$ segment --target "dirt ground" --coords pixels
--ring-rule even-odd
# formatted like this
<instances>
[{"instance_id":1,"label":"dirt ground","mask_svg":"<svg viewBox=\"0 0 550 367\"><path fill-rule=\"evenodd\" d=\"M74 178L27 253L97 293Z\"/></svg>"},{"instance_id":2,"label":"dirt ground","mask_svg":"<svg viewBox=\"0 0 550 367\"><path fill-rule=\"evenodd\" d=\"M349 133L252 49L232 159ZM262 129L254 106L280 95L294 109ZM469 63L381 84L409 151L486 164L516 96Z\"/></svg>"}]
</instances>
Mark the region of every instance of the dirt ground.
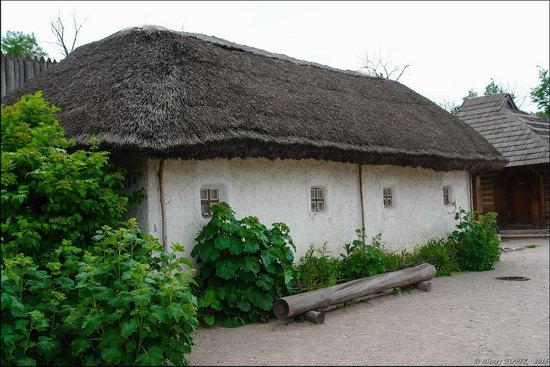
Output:
<instances>
[{"instance_id":1,"label":"dirt ground","mask_svg":"<svg viewBox=\"0 0 550 367\"><path fill-rule=\"evenodd\" d=\"M189 358L192 365L435 365L549 365L549 247L547 239L506 241L502 247L518 248L535 243L538 247L504 253L494 271L464 273L432 280L432 291L428 293L416 289L399 294L392 294L328 312L323 326L307 322L287 323L277 320L264 324L254 324L232 329L218 327L197 330L194 335L195 346ZM530 281L505 281L494 279L499 276L528 276Z\"/></svg>"}]
</instances>

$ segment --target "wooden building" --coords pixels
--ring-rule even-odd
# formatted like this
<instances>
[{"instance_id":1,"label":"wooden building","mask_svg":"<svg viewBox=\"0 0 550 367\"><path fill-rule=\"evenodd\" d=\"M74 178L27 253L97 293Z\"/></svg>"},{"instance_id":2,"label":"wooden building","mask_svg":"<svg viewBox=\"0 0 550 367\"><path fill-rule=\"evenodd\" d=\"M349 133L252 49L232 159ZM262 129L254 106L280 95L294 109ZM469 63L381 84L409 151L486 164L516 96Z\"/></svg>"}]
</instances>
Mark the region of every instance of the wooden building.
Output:
<instances>
[{"instance_id":1,"label":"wooden building","mask_svg":"<svg viewBox=\"0 0 550 367\"><path fill-rule=\"evenodd\" d=\"M501 229L548 229L550 225L549 126L549 120L520 111L509 94L499 94L466 100L456 115L478 132L504 156L510 161L503 170L487 172L473 177L474 207L481 212L494 211L498 213L498 224Z\"/></svg>"}]
</instances>

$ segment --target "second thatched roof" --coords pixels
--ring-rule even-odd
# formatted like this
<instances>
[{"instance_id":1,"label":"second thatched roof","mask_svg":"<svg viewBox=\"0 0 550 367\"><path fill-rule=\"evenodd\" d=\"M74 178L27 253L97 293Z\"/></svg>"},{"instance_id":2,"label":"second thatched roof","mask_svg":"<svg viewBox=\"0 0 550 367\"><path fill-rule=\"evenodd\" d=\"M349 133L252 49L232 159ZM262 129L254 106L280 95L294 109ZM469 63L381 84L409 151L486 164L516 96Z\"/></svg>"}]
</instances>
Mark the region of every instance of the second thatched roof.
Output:
<instances>
[{"instance_id":1,"label":"second thatched roof","mask_svg":"<svg viewBox=\"0 0 550 367\"><path fill-rule=\"evenodd\" d=\"M3 103L12 103L22 94L42 90L46 99L61 108L59 119L69 135L82 144L94 136L100 139L105 148L142 153L149 156L194 159L249 157L296 159L310 158L343 162L418 166L440 170L468 169L473 170L497 169L506 165L506 160L474 130L424 97L395 81L378 79L351 72L347 72L236 44L213 37L171 31L154 27L140 27L121 31L101 40L80 47L55 67L39 75L3 99Z\"/></svg>"}]
</instances>

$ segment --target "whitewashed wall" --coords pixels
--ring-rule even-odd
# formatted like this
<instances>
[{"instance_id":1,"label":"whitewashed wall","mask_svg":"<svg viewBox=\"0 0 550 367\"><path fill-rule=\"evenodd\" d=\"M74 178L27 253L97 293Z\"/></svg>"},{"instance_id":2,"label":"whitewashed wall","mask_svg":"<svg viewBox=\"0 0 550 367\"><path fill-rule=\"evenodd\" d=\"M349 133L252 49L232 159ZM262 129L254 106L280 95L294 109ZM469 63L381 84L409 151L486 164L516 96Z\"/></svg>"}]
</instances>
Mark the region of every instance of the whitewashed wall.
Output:
<instances>
[{"instance_id":1,"label":"whitewashed wall","mask_svg":"<svg viewBox=\"0 0 550 367\"><path fill-rule=\"evenodd\" d=\"M365 225L368 237L381 231L383 240L393 249L406 248L412 248L416 245L422 244L435 237L442 237L455 229L456 222L454 218L456 212L461 207L466 210L470 210L469 176L467 171L438 172L429 169L406 167L385 166L363 166L363 185L365 205ZM393 207L385 208L383 202L383 188L391 188L393 192ZM443 205L443 186L450 186L450 205Z\"/></svg>"},{"instance_id":2,"label":"whitewashed wall","mask_svg":"<svg viewBox=\"0 0 550 367\"><path fill-rule=\"evenodd\" d=\"M200 187L214 185L220 187L222 200L227 201L236 212L237 219L249 215L257 216L267 227L278 220L287 223L298 249L297 257L303 255L310 244L320 245L325 242L336 257L340 254L343 244L355 239L355 229L361 227L358 169L358 165L311 160L291 161L256 159L235 159L229 160L218 159L199 161L167 160L164 173L167 243L180 242L184 244L189 255L198 231L209 221L200 215ZM438 172L427 169L389 166L362 166L366 229L369 237L381 231L383 238L392 249L411 248L434 237L443 236L455 228L454 211L460 207L470 209L468 171ZM156 236L161 237L161 230L158 182L158 160L148 160L147 165L147 208L146 213L147 231ZM326 190L326 212L313 214L310 210L310 190L311 186L324 186ZM390 186L394 192L395 207L389 209L383 207L382 189ZM442 188L445 184L452 187L451 199L456 205L443 206Z\"/></svg>"},{"instance_id":3,"label":"whitewashed wall","mask_svg":"<svg viewBox=\"0 0 550 367\"><path fill-rule=\"evenodd\" d=\"M339 255L342 244L355 238L354 230L361 226L357 165L343 164L310 160L302 161L290 161L255 159L244 160L235 159L229 160L186 161L178 160L166 160L164 176L166 200L167 242L181 241L189 252L194 243L194 237L209 220L202 217L200 206L200 188L206 185L214 185L221 188L221 199L228 202L235 211L238 219L250 215L256 216L269 228L273 222L285 222L290 228L292 237L298 248L297 255L301 256L310 244L319 245L326 242L335 255ZM158 161L149 161L149 179L150 183L148 192L149 212L149 233L161 236L160 213L156 175L158 168ZM313 214L310 209L310 190L312 186L326 186L326 212Z\"/></svg>"}]
</instances>

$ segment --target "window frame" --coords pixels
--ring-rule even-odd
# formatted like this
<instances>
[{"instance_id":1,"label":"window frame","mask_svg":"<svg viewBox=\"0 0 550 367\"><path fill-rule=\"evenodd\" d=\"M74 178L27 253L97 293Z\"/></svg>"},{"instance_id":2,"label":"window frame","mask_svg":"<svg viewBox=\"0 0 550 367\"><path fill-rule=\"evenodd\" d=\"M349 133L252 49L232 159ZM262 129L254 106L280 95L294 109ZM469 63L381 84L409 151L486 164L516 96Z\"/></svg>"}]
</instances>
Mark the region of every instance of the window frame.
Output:
<instances>
[{"instance_id":1,"label":"window frame","mask_svg":"<svg viewBox=\"0 0 550 367\"><path fill-rule=\"evenodd\" d=\"M383 205L385 209L393 208L395 205L394 194L393 190L394 191L392 187L384 187L382 191L383 201Z\"/></svg>"},{"instance_id":2,"label":"window frame","mask_svg":"<svg viewBox=\"0 0 550 367\"><path fill-rule=\"evenodd\" d=\"M310 186L310 209L312 213L321 213L326 212L326 188L322 186ZM321 206L321 209L318 207Z\"/></svg>"},{"instance_id":3,"label":"window frame","mask_svg":"<svg viewBox=\"0 0 550 367\"><path fill-rule=\"evenodd\" d=\"M449 185L445 185L442 190L443 192L443 205L446 206L450 205L452 204L451 193L451 186Z\"/></svg>"},{"instance_id":4,"label":"window frame","mask_svg":"<svg viewBox=\"0 0 550 367\"><path fill-rule=\"evenodd\" d=\"M211 218L212 214L210 210L211 206L220 202L220 189L215 187L200 187L200 204L201 216L204 218ZM208 212L203 211L203 205L208 205ZM216 191L216 197L217 198L213 199L211 193ZM203 198L203 191L206 192L206 198Z\"/></svg>"}]
</instances>

